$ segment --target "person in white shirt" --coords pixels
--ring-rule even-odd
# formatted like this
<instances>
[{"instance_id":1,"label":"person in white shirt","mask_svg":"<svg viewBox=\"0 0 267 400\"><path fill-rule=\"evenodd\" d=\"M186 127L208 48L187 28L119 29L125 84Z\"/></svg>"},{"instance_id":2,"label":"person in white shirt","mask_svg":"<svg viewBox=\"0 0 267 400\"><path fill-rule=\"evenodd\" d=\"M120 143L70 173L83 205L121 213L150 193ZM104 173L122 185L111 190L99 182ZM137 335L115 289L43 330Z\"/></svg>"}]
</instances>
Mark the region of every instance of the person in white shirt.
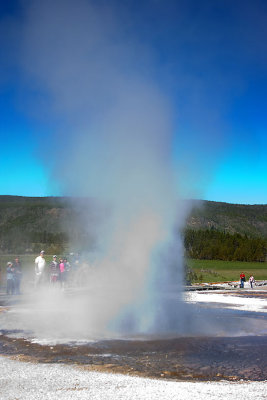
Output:
<instances>
[{"instance_id":1,"label":"person in white shirt","mask_svg":"<svg viewBox=\"0 0 267 400\"><path fill-rule=\"evenodd\" d=\"M254 283L255 285L255 280L253 276L254 275L250 275L249 282L252 290L253 286Z\"/></svg>"},{"instance_id":2,"label":"person in white shirt","mask_svg":"<svg viewBox=\"0 0 267 400\"><path fill-rule=\"evenodd\" d=\"M43 249L40 253L40 254L35 260L35 286L39 285L39 284L43 283L45 276L45 270L46 262L44 256L44 251Z\"/></svg>"}]
</instances>

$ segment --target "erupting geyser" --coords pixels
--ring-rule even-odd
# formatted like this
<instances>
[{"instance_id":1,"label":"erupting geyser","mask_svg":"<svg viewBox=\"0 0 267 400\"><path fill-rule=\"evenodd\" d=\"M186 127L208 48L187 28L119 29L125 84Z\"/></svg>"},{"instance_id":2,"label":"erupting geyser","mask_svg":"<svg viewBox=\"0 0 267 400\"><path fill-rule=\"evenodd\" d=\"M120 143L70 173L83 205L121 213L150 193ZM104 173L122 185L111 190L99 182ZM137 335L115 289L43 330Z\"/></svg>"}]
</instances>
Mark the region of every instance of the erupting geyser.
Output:
<instances>
[{"instance_id":1,"label":"erupting geyser","mask_svg":"<svg viewBox=\"0 0 267 400\"><path fill-rule=\"evenodd\" d=\"M174 188L171 163L172 127L171 107L159 88L149 76L148 72L153 70L148 48L138 43L126 29L125 23L110 10L92 1L49 1L43 2L38 0L28 4L26 23L22 30L23 64L26 75L33 84L38 82L38 90L49 96L45 109L46 114L54 125L53 133L42 140L42 148L50 147L59 150L55 162L49 154L46 161L53 163L53 178L62 186L62 193L74 197L93 197L100 203L110 206L110 214L100 226L92 226L85 213L79 222L97 236L97 249L94 255L94 272L89 280L88 293L80 298L59 299L44 295L43 307L37 304L39 314L35 321L44 329L51 325L56 336L58 332L68 335L90 332L104 335L105 331L140 333L162 331L177 329L177 303L174 309L168 303L168 292L174 285L177 293L183 280L182 263L183 251L177 232L183 223L184 212L178 204ZM182 320L182 312L180 308L178 322Z\"/></svg>"}]
</instances>

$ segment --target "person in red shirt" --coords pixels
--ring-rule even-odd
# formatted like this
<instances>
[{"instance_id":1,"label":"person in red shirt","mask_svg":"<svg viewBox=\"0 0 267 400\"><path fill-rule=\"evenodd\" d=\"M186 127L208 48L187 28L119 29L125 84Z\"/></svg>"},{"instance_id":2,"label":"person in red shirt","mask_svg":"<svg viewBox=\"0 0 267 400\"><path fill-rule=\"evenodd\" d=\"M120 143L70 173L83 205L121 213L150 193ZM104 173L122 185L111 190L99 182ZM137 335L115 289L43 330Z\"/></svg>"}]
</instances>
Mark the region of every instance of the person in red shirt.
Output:
<instances>
[{"instance_id":1,"label":"person in red shirt","mask_svg":"<svg viewBox=\"0 0 267 400\"><path fill-rule=\"evenodd\" d=\"M242 272L240 275L240 288L244 288L244 282L246 281L245 276L246 275Z\"/></svg>"}]
</instances>

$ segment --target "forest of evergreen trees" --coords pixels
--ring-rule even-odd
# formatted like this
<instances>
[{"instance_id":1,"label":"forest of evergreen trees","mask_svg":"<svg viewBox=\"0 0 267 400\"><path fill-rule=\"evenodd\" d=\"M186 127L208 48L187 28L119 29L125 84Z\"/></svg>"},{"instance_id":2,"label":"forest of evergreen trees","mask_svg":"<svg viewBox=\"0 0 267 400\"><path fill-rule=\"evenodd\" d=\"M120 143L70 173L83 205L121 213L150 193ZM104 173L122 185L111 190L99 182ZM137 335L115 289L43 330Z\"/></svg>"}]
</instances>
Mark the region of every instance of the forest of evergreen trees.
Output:
<instances>
[{"instance_id":1,"label":"forest of evergreen trees","mask_svg":"<svg viewBox=\"0 0 267 400\"><path fill-rule=\"evenodd\" d=\"M267 261L267 240L259 237L257 238L250 238L246 235L225 233L214 229L199 230L187 229L184 234L184 244L187 257L191 258L198 259L233 261L255 261L262 262Z\"/></svg>"},{"instance_id":2,"label":"forest of evergreen trees","mask_svg":"<svg viewBox=\"0 0 267 400\"><path fill-rule=\"evenodd\" d=\"M48 254L61 253L69 250L79 252L92 250L97 246L96 227L104 222L107 212L91 199L76 199L74 206L67 198L27 198L15 196L0 196L0 254L15 254L36 253L43 247ZM267 205L236 205L224 203L210 202L205 201L200 208L194 208L188 219L184 234L184 244L186 256L190 258L198 259L234 261L256 261L260 262L267 261ZM84 215L87 215L87 221L84 221Z\"/></svg>"}]
</instances>

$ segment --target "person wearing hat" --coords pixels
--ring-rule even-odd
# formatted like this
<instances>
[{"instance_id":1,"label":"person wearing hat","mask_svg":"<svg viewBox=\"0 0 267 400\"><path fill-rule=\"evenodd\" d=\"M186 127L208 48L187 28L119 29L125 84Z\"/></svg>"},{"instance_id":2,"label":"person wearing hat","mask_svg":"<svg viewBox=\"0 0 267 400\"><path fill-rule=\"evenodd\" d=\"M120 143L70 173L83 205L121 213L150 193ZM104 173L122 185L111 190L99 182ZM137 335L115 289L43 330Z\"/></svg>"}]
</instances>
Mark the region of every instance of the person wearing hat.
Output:
<instances>
[{"instance_id":1,"label":"person wearing hat","mask_svg":"<svg viewBox=\"0 0 267 400\"><path fill-rule=\"evenodd\" d=\"M35 286L37 286L42 283L44 282L45 276L45 272L46 262L44 256L44 251L43 249L40 253L40 254L35 260Z\"/></svg>"},{"instance_id":2,"label":"person wearing hat","mask_svg":"<svg viewBox=\"0 0 267 400\"><path fill-rule=\"evenodd\" d=\"M49 266L50 268L50 282L51 284L55 284L58 280L59 272L59 265L57 261L57 257L58 256L54 255L52 260Z\"/></svg>"}]
</instances>

